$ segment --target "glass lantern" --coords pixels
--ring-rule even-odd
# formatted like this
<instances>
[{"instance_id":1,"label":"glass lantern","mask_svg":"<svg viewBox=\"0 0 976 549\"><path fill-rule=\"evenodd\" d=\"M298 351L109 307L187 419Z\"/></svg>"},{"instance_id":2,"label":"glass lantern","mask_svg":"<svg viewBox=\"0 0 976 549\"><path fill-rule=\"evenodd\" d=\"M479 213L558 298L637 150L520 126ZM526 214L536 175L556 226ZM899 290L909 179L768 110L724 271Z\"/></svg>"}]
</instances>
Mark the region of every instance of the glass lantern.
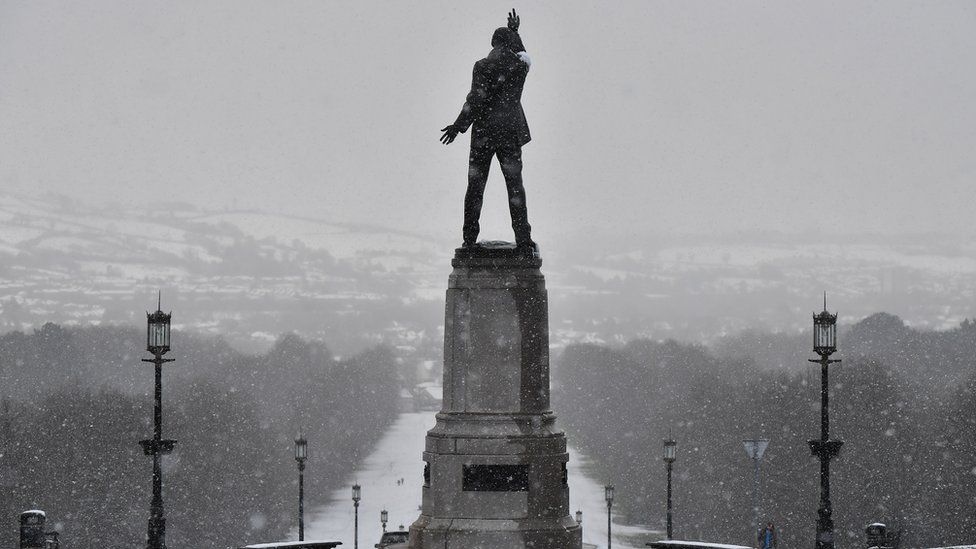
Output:
<instances>
[{"instance_id":1,"label":"glass lantern","mask_svg":"<svg viewBox=\"0 0 976 549\"><path fill-rule=\"evenodd\" d=\"M825 358L837 350L836 329L837 314L830 314L826 309L826 303L824 309L821 313L813 315L814 326L813 327L813 351Z\"/></svg>"},{"instance_id":2,"label":"glass lantern","mask_svg":"<svg viewBox=\"0 0 976 549\"><path fill-rule=\"evenodd\" d=\"M663 441L663 458L665 462L669 463L673 463L676 458L676 441L672 438L668 437L670 438Z\"/></svg>"},{"instance_id":3,"label":"glass lantern","mask_svg":"<svg viewBox=\"0 0 976 549\"><path fill-rule=\"evenodd\" d=\"M155 355L160 355L164 354L170 350L170 332L171 313L167 314L158 309L152 313L147 313L147 351Z\"/></svg>"}]
</instances>

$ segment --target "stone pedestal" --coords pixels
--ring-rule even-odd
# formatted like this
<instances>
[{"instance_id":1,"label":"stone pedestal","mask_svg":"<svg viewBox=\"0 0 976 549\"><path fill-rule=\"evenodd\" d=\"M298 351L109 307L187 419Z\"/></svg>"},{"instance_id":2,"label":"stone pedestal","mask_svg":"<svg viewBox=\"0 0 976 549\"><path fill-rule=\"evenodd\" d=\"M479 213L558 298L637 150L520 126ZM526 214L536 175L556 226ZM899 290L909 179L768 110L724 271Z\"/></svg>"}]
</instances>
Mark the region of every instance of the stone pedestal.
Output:
<instances>
[{"instance_id":1,"label":"stone pedestal","mask_svg":"<svg viewBox=\"0 0 976 549\"><path fill-rule=\"evenodd\" d=\"M566 437L554 427L555 417L550 410L547 295L539 256L521 253L509 244L457 250L447 292L444 357L443 406L426 438L422 514L410 528L410 549L580 549L581 529L570 515L568 500Z\"/></svg>"}]
</instances>

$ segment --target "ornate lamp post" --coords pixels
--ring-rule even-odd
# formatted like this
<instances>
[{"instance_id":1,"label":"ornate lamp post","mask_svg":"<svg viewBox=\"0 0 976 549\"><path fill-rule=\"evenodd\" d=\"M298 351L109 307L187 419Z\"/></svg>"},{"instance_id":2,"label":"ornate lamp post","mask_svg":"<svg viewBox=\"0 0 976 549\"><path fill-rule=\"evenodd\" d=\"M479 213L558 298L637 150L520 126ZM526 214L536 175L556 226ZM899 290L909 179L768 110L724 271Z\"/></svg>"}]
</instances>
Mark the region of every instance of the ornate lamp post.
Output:
<instances>
[{"instance_id":1,"label":"ornate lamp post","mask_svg":"<svg viewBox=\"0 0 976 549\"><path fill-rule=\"evenodd\" d=\"M358 509L361 496L361 486L355 483L352 488L352 499L354 503L354 549L358 549Z\"/></svg>"},{"instance_id":2,"label":"ornate lamp post","mask_svg":"<svg viewBox=\"0 0 976 549\"><path fill-rule=\"evenodd\" d=\"M666 525L667 539L672 539L673 532L672 521L672 467L676 457L676 441L669 435L668 439L663 441L663 459L666 464L667 474L667 514Z\"/></svg>"},{"instance_id":3,"label":"ornate lamp post","mask_svg":"<svg viewBox=\"0 0 976 549\"><path fill-rule=\"evenodd\" d=\"M305 462L307 458L307 440L301 435L295 441L295 459L297 463L299 474L299 510L298 514L299 524L299 541L304 541L304 476Z\"/></svg>"},{"instance_id":4,"label":"ornate lamp post","mask_svg":"<svg viewBox=\"0 0 976 549\"><path fill-rule=\"evenodd\" d=\"M382 531L385 533L387 529L388 516L388 512L386 509L382 509L380 513L380 517L382 526Z\"/></svg>"},{"instance_id":5,"label":"ornate lamp post","mask_svg":"<svg viewBox=\"0 0 976 549\"><path fill-rule=\"evenodd\" d=\"M614 496L614 485L605 485L605 498L607 505L607 549L611 549L611 512Z\"/></svg>"},{"instance_id":6,"label":"ornate lamp post","mask_svg":"<svg viewBox=\"0 0 976 549\"><path fill-rule=\"evenodd\" d=\"M577 510L575 514L575 519L578 525L581 525L582 521L582 518L583 514L581 510Z\"/></svg>"},{"instance_id":7,"label":"ornate lamp post","mask_svg":"<svg viewBox=\"0 0 976 549\"><path fill-rule=\"evenodd\" d=\"M162 386L161 365L175 359L166 359L162 356L170 350L170 328L171 314L161 312L161 296L158 301L157 312L147 314L147 351L155 356L151 359L142 359L143 362L153 363L155 367L154 416L154 435L152 439L139 441L145 454L153 457L152 496L147 541L147 549L165 549L165 521L162 488L161 456L172 452L176 444L175 440L162 439L162 417L161 400Z\"/></svg>"},{"instance_id":8,"label":"ornate lamp post","mask_svg":"<svg viewBox=\"0 0 976 549\"><path fill-rule=\"evenodd\" d=\"M814 324L813 333L813 349L821 358L808 361L821 364L821 436L819 440L810 440L809 444L813 455L820 460L820 471L821 491L817 522L816 549L833 549L834 545L832 510L830 499L829 466L831 459L839 454L843 441L829 439L829 420L828 411L829 399L828 368L829 364L840 362L840 359L829 359L830 355L836 351L836 326L837 314L828 313L826 307L826 297L824 297L824 309L821 313L813 315Z\"/></svg>"}]
</instances>

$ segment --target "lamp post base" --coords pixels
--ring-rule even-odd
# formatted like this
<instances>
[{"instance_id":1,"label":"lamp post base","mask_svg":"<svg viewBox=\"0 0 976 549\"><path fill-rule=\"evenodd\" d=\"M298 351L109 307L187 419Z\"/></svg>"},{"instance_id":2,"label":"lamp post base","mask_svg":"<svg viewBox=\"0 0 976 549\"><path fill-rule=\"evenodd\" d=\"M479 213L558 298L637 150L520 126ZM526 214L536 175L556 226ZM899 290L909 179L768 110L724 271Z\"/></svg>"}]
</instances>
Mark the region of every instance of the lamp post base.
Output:
<instances>
[{"instance_id":1,"label":"lamp post base","mask_svg":"<svg viewBox=\"0 0 976 549\"><path fill-rule=\"evenodd\" d=\"M158 516L154 516L149 519L147 539L147 549L166 549L165 538L165 518Z\"/></svg>"},{"instance_id":2,"label":"lamp post base","mask_svg":"<svg viewBox=\"0 0 976 549\"><path fill-rule=\"evenodd\" d=\"M821 531L818 524L818 527L817 537L815 545L815 549L834 549L833 525L832 524L826 529Z\"/></svg>"}]
</instances>

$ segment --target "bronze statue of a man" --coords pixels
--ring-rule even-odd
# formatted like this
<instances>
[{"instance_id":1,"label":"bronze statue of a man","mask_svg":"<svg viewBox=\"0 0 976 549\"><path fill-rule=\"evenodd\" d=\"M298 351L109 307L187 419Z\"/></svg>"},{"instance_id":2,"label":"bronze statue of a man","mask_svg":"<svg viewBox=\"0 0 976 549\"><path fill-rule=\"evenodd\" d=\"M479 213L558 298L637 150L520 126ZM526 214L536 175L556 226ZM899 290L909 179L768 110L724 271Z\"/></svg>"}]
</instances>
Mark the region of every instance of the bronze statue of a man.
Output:
<instances>
[{"instance_id":1,"label":"bronze statue of a man","mask_svg":"<svg viewBox=\"0 0 976 549\"><path fill-rule=\"evenodd\" d=\"M483 200L483 195L492 158L497 155L507 187L512 224L518 249L535 250L527 217L527 209L522 177L521 147L530 141L530 134L520 99L530 63L518 32L520 19L513 9L508 18L508 26L497 29L492 36L490 54L474 64L472 85L460 114L454 123L442 129L444 133L440 139L445 145L453 142L458 133L463 133L472 125L468 180L464 208L463 247L475 247L480 228L479 221Z\"/></svg>"}]
</instances>

